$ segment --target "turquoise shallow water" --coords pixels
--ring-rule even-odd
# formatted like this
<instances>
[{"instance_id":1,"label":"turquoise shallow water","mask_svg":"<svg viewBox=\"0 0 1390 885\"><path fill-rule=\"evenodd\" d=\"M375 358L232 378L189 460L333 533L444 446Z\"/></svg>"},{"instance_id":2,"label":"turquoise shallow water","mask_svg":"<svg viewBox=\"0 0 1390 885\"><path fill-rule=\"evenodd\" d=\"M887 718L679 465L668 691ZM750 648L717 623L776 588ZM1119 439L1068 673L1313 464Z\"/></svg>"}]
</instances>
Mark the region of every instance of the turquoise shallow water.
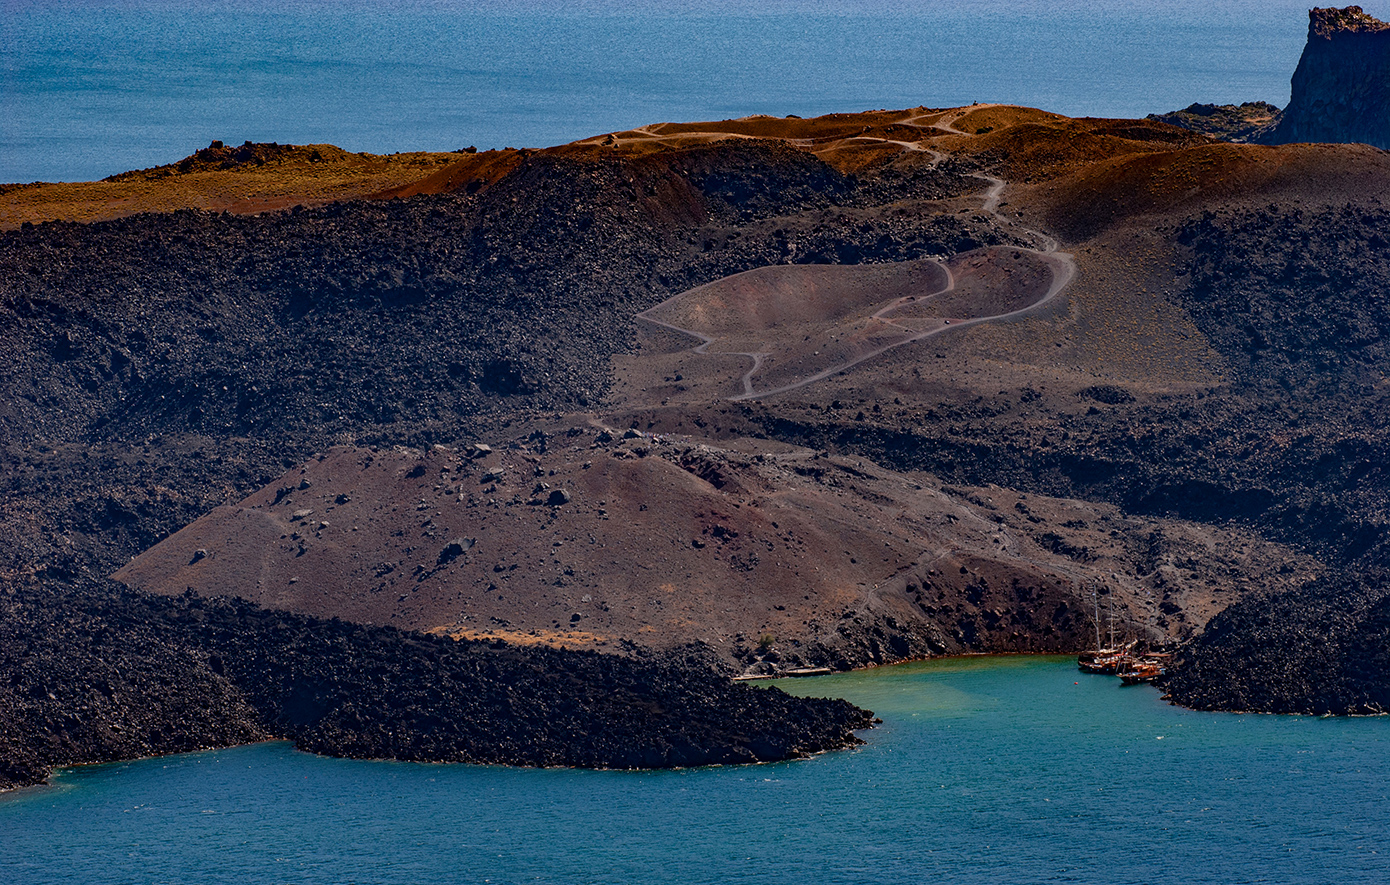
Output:
<instances>
[{"instance_id":1,"label":"turquoise shallow water","mask_svg":"<svg viewBox=\"0 0 1390 885\"><path fill-rule=\"evenodd\" d=\"M175 160L216 139L317 143L376 152L545 145L662 120L718 119L756 113L783 115L995 101L1028 104L1071 115L1143 116L1196 102L1285 101L1307 29L1305 0L766 0L756 5L736 0L164 0L0 0L0 181L84 180ZM1390 0L1362 0L1370 13L1390 17Z\"/></svg>"},{"instance_id":2,"label":"turquoise shallow water","mask_svg":"<svg viewBox=\"0 0 1390 885\"><path fill-rule=\"evenodd\" d=\"M789 683L794 692L842 695L876 710L885 721L860 749L787 764L642 773L539 770L360 762L316 758L277 744L65 771L50 786L0 798L0 882L410 883L414 882L687 883L1309 882L1382 883L1390 880L1390 720L1198 714L1166 705L1151 688L1120 688L1112 678L1080 676L1068 658L983 658L931 662Z\"/></svg>"}]
</instances>

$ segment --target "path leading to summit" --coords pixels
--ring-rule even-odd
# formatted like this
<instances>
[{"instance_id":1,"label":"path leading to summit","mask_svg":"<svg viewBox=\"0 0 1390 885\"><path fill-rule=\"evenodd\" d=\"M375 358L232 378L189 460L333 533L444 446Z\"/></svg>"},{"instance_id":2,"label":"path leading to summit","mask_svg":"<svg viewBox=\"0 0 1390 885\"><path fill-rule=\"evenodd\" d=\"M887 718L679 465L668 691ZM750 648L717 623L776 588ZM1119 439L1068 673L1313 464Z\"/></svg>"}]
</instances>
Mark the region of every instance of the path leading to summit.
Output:
<instances>
[{"instance_id":1,"label":"path leading to summit","mask_svg":"<svg viewBox=\"0 0 1390 885\"><path fill-rule=\"evenodd\" d=\"M1059 251L1058 241L1043 232L1022 225L998 211L1008 181L985 173L968 173L989 185L982 195L981 210L998 226L1037 243L1039 248L1009 247L962 254L946 261L918 261L897 277L882 265L824 266L820 277L812 277L815 266L773 266L740 274L681 293L637 315L638 319L697 339L696 355L746 357L751 364L739 381L740 392L728 397L733 401L757 399L793 391L850 369L895 348L979 324L1013 321L1040 310L1066 289L1077 273L1072 255ZM1005 255L1014 262L1039 262L1051 274L1047 286L1026 292L1002 291L980 299L1004 308L982 316L955 313L963 304L946 300L958 288L958 278L952 263L983 264ZM917 122L932 115L916 115L898 123L923 129L926 138L968 134L953 126L962 116L992 105L979 105L940 115L927 126ZM855 141L874 141L932 155L932 168L949 156L921 143L858 135ZM830 304L835 286L841 286L850 305ZM805 307L799 311L790 305L798 298L797 285L804 286ZM864 295L862 288L882 285L882 299ZM857 269L874 279L852 280L842 276Z\"/></svg>"}]
</instances>

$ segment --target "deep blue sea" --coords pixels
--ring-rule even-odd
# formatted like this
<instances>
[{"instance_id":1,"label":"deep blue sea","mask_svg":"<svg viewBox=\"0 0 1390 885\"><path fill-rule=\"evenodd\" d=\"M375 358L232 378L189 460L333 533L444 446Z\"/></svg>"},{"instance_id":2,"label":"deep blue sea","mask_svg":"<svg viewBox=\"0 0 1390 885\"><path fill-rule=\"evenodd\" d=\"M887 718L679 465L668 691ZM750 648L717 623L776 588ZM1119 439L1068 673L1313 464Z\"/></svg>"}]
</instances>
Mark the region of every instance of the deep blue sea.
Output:
<instances>
[{"instance_id":1,"label":"deep blue sea","mask_svg":"<svg viewBox=\"0 0 1390 885\"><path fill-rule=\"evenodd\" d=\"M1114 678L1082 676L1069 658L1015 657L941 660L787 683L797 693L841 695L876 710L884 721L859 749L783 764L632 773L344 761L299 754L283 743L63 771L51 785L0 797L0 881L8 883L524 883L708 883L712 885L819 885L823 883L1279 883L1390 883L1390 719L1203 714L1168 706L1151 687L1123 688Z\"/></svg>"},{"instance_id":2,"label":"deep blue sea","mask_svg":"<svg viewBox=\"0 0 1390 885\"><path fill-rule=\"evenodd\" d=\"M216 139L336 144L353 151L451 150L462 147L544 146L652 122L963 104L975 101L1019 102L1071 115L1138 116L1204 102L1267 100L1283 106L1307 30L1307 0L592 0L0 0L0 181L84 180L176 160ZM1361 0L1368 13L1390 17L1390 0Z\"/></svg>"}]
</instances>

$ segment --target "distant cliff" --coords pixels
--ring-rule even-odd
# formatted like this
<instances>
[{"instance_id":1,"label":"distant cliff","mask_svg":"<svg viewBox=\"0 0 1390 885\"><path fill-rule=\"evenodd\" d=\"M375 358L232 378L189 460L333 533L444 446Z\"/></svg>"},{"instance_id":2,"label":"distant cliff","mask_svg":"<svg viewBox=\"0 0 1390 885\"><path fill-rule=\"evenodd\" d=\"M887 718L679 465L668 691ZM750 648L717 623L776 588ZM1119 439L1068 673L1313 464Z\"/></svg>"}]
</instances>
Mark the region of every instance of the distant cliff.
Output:
<instances>
[{"instance_id":1,"label":"distant cliff","mask_svg":"<svg viewBox=\"0 0 1390 885\"><path fill-rule=\"evenodd\" d=\"M1356 5L1342 9L1318 8L1311 9L1308 41L1293 77L1290 103L1271 133L1261 141L1274 144L1300 142L1365 143L1390 150L1390 26L1366 14Z\"/></svg>"}]
</instances>

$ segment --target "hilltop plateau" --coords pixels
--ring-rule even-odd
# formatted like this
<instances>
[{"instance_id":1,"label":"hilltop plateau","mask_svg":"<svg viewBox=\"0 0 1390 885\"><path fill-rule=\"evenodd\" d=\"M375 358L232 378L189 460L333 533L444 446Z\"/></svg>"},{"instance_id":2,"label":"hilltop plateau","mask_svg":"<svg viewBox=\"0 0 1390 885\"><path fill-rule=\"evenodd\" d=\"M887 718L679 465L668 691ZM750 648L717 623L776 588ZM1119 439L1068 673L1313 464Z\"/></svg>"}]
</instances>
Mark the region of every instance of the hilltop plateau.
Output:
<instances>
[{"instance_id":1,"label":"hilltop plateau","mask_svg":"<svg viewBox=\"0 0 1390 885\"><path fill-rule=\"evenodd\" d=\"M176 163L118 174L96 182L0 184L0 230L15 229L25 222L34 223L56 220L89 222L181 208L252 213L359 198L417 180L435 170L456 163L462 152L442 153L415 152L389 155L354 154L328 144L298 146L247 142L234 148L217 141Z\"/></svg>"},{"instance_id":2,"label":"hilltop plateau","mask_svg":"<svg viewBox=\"0 0 1390 885\"><path fill-rule=\"evenodd\" d=\"M1153 643L1195 637L1209 621L1230 636L1274 593L1285 631L1307 637L1326 589L1357 581L1357 614L1341 621L1339 647L1360 648L1377 628L1387 542L1386 313L1389 153L1360 145L1234 145L1153 120L1071 119L1028 108L982 106L646 126L549 149L456 155L363 198L313 205L291 177L275 185L290 210L212 213L185 190L166 209L107 221L30 223L0 236L0 337L15 369L0 384L7 682L2 740L28 754L19 781L55 764L287 734L312 748L355 755L605 765L774 758L846 744L866 713L728 691L716 674L856 666L946 653L1079 650L1110 620ZM519 753L551 697L571 694L605 752ZM435 739L465 697L500 698L511 666L546 675L486 731ZM1303 673L1316 703L1358 711L1379 704L1388 674L1374 667ZM384 739L382 698L419 685L420 655L457 676L456 691L412 694L409 749ZM1256 691L1220 695L1203 660L1241 660L1230 641L1186 669L1194 705L1284 707ZM148 669L102 665L112 647L173 662L158 716L134 699L159 695ZM698 737L672 738L680 723L628 728L650 704L681 710ZM668 693L652 700L635 687L615 709L595 687L615 678ZM174 169L168 178L198 174L236 194L238 169ZM107 732L142 729L133 744L92 739L93 720ZM273 662L328 642L312 668ZM583 744L566 724L546 747Z\"/></svg>"}]
</instances>

